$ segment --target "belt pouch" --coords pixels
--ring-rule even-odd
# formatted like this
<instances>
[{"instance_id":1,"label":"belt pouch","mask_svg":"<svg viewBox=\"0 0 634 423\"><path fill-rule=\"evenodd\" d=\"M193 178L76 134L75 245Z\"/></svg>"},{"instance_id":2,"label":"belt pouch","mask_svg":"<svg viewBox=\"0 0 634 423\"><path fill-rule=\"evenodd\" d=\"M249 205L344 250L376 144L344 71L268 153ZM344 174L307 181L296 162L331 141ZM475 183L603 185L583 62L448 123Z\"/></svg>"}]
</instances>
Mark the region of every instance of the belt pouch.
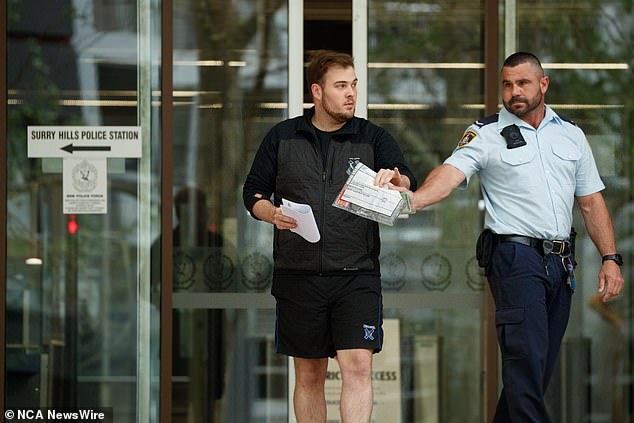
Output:
<instances>
[{"instance_id":1,"label":"belt pouch","mask_svg":"<svg viewBox=\"0 0 634 423\"><path fill-rule=\"evenodd\" d=\"M484 229L479 236L476 243L476 258L480 267L485 268L487 267L490 261L491 256L492 256L495 244L495 234L489 229Z\"/></svg>"}]
</instances>

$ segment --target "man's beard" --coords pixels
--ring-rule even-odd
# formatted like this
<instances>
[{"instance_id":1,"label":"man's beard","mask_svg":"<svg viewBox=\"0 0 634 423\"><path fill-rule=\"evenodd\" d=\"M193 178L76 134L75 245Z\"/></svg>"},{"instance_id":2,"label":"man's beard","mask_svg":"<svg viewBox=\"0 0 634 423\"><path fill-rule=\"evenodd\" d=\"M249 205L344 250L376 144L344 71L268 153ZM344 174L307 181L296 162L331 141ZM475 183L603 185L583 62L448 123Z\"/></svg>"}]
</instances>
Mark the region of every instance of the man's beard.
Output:
<instances>
[{"instance_id":1,"label":"man's beard","mask_svg":"<svg viewBox=\"0 0 634 423\"><path fill-rule=\"evenodd\" d=\"M322 106L324 110L331 118L340 123L344 123L351 119L354 115L354 109L349 113L341 112L337 112L333 111L330 107L329 102L324 99L322 102Z\"/></svg>"},{"instance_id":2,"label":"man's beard","mask_svg":"<svg viewBox=\"0 0 634 423\"><path fill-rule=\"evenodd\" d=\"M541 92L538 96L530 100L525 97L512 97L508 102L504 102L504 105L507 110L518 117L522 117L537 109L540 106L542 98ZM515 103L523 103L527 105L527 107L521 110L513 109L512 106Z\"/></svg>"}]
</instances>

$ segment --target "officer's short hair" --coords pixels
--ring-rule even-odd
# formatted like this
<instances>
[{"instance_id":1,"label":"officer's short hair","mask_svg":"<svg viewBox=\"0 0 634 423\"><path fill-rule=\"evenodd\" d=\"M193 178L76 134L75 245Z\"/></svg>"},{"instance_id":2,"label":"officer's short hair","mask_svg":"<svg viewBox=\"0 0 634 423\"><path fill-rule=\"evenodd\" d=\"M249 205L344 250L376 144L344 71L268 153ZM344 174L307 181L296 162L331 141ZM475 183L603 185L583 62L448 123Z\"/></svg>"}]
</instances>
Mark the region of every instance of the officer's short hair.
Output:
<instances>
[{"instance_id":1,"label":"officer's short hair","mask_svg":"<svg viewBox=\"0 0 634 423\"><path fill-rule=\"evenodd\" d=\"M322 85L324 76L330 67L337 66L344 67L342 68L354 67L353 57L349 54L330 50L318 50L313 53L306 69L306 78L308 85L309 92L312 84L317 84Z\"/></svg>"},{"instance_id":2,"label":"officer's short hair","mask_svg":"<svg viewBox=\"0 0 634 423\"><path fill-rule=\"evenodd\" d=\"M514 67L521 64L526 63L531 63L543 72L543 69L540 61L537 56L529 52L516 52L507 57L504 62L503 67Z\"/></svg>"}]
</instances>

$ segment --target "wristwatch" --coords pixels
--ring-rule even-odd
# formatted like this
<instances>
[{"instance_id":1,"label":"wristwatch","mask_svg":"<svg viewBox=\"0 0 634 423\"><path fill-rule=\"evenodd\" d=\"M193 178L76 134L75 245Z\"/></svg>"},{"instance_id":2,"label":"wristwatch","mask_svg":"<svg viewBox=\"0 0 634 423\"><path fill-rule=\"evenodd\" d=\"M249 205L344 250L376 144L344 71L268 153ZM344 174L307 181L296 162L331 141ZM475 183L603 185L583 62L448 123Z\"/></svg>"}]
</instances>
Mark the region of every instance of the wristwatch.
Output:
<instances>
[{"instance_id":1,"label":"wristwatch","mask_svg":"<svg viewBox=\"0 0 634 423\"><path fill-rule=\"evenodd\" d=\"M617 265L622 266L623 264L623 259L621 254L615 253L617 254L612 254L604 255L602 258L602 262L604 262L608 260L610 260L614 261Z\"/></svg>"}]
</instances>

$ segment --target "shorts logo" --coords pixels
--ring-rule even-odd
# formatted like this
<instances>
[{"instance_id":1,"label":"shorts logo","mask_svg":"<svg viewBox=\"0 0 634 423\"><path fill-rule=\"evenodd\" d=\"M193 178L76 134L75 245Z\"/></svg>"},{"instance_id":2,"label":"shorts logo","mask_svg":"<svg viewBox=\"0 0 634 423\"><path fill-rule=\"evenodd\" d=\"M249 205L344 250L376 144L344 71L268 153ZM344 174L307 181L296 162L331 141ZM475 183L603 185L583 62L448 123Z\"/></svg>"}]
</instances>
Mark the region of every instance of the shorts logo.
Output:
<instances>
[{"instance_id":1,"label":"shorts logo","mask_svg":"<svg viewBox=\"0 0 634 423\"><path fill-rule=\"evenodd\" d=\"M363 326L364 332L364 339L367 340L374 340L374 338L375 326L372 326L364 324Z\"/></svg>"}]
</instances>

